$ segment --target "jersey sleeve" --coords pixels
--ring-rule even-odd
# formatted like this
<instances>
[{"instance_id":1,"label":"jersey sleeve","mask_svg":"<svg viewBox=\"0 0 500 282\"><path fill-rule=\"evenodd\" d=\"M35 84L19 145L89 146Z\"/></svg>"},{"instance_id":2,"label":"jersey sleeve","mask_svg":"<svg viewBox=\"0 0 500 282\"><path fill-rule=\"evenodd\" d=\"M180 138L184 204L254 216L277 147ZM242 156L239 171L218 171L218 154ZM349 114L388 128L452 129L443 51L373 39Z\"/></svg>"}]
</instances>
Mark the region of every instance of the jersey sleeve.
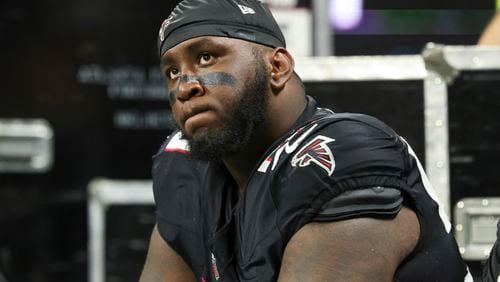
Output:
<instances>
[{"instance_id":1,"label":"jersey sleeve","mask_svg":"<svg viewBox=\"0 0 500 282\"><path fill-rule=\"evenodd\" d=\"M199 260L201 258L190 258L188 255L193 253L188 249L197 247L195 244L190 245L185 242L196 242L200 241L198 230L200 223L200 204L192 204L200 201L200 192L198 188L200 184L198 176L204 168L203 163L193 160L187 156L187 148L185 142L181 139L179 133L173 133L161 147L157 154L153 158L153 165L152 169L153 183L153 187L156 209L157 224L159 232L163 239L180 255L185 258L187 262Z\"/></svg>"},{"instance_id":2,"label":"jersey sleeve","mask_svg":"<svg viewBox=\"0 0 500 282\"><path fill-rule=\"evenodd\" d=\"M500 220L497 223L497 238L490 252L489 256L486 260L483 269L482 278L484 282L496 282L500 276Z\"/></svg>"},{"instance_id":3,"label":"jersey sleeve","mask_svg":"<svg viewBox=\"0 0 500 282\"><path fill-rule=\"evenodd\" d=\"M273 198L278 212L279 224L285 234L292 235L303 225L312 221L330 221L360 216L395 216L402 206L404 193L409 190L406 180L407 173L406 148L399 136L383 123L369 116L348 114L318 125L318 129L309 135L281 164L276 172L274 187L281 187L273 190Z\"/></svg>"}]
</instances>

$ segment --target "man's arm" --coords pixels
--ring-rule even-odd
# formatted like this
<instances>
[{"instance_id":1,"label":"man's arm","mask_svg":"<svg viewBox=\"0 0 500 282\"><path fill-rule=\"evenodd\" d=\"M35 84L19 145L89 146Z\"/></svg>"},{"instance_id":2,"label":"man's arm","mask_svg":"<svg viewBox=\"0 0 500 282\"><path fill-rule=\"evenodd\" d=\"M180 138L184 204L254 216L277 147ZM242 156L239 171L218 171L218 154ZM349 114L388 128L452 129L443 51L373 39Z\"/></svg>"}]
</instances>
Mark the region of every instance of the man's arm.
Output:
<instances>
[{"instance_id":1,"label":"man's arm","mask_svg":"<svg viewBox=\"0 0 500 282\"><path fill-rule=\"evenodd\" d=\"M489 23L485 30L483 32L479 40L478 45L500 45L500 12L497 12L496 14Z\"/></svg>"},{"instance_id":2,"label":"man's arm","mask_svg":"<svg viewBox=\"0 0 500 282\"><path fill-rule=\"evenodd\" d=\"M151 237L148 253L142 274L140 280L140 282L180 281L185 282L196 281L195 276L192 271L181 257L172 249L167 244L160 235L155 224Z\"/></svg>"},{"instance_id":3,"label":"man's arm","mask_svg":"<svg viewBox=\"0 0 500 282\"><path fill-rule=\"evenodd\" d=\"M286 247L278 281L352 281L380 281L389 282L393 280L394 274L400 263L409 255L416 245L420 233L418 220L415 213L409 209L404 207L394 219L357 218L333 222L314 222L305 225L294 235Z\"/></svg>"}]
</instances>

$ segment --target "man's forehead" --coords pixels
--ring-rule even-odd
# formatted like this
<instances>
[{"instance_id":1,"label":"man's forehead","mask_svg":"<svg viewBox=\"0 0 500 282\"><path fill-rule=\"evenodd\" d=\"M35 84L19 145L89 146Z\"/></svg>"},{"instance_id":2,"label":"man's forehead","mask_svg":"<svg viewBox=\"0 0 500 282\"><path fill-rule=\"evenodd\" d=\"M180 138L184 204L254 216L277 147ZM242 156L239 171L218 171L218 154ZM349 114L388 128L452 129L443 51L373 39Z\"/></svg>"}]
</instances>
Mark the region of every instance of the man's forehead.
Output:
<instances>
[{"instance_id":1,"label":"man's forehead","mask_svg":"<svg viewBox=\"0 0 500 282\"><path fill-rule=\"evenodd\" d=\"M242 47L247 46L258 45L247 41L234 38L218 36L198 36L200 37L191 38L186 40L167 50L162 56L162 60L169 57L173 54L178 52L189 51L196 51L201 48L208 47L231 47L235 46Z\"/></svg>"}]
</instances>

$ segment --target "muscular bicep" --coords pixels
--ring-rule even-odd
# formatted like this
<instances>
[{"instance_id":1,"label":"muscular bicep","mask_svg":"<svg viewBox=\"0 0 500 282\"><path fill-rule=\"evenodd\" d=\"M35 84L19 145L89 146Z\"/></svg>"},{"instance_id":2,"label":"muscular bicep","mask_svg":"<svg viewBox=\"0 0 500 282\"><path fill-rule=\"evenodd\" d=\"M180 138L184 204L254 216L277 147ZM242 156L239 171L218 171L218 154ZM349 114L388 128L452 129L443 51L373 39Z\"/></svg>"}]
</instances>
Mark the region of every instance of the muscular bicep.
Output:
<instances>
[{"instance_id":1,"label":"muscular bicep","mask_svg":"<svg viewBox=\"0 0 500 282\"><path fill-rule=\"evenodd\" d=\"M147 256L143 271L141 275L140 282L153 282L174 281L172 282L181 281L196 281L195 277L192 271L181 257L172 249L167 244L160 235L156 226L155 226L152 233Z\"/></svg>"},{"instance_id":2,"label":"muscular bicep","mask_svg":"<svg viewBox=\"0 0 500 282\"><path fill-rule=\"evenodd\" d=\"M278 281L391 281L398 266L402 261L415 247L419 234L419 225L418 220L414 212L407 208L403 208L394 219L358 218L334 222L323 223L315 222L303 226L292 238L286 247Z\"/></svg>"}]
</instances>

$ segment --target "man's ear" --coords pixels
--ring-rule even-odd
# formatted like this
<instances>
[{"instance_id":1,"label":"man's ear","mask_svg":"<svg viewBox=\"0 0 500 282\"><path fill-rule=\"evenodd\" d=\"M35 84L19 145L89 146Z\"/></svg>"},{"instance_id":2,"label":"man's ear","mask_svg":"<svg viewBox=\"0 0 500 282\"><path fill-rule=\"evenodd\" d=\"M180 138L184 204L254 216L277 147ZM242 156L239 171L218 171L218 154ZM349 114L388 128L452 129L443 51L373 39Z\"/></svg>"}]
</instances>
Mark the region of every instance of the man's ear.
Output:
<instances>
[{"instance_id":1,"label":"man's ear","mask_svg":"<svg viewBox=\"0 0 500 282\"><path fill-rule=\"evenodd\" d=\"M294 60L292 56L286 48L279 47L270 52L271 73L270 84L273 92L278 92L282 90L291 77L294 71Z\"/></svg>"}]
</instances>

